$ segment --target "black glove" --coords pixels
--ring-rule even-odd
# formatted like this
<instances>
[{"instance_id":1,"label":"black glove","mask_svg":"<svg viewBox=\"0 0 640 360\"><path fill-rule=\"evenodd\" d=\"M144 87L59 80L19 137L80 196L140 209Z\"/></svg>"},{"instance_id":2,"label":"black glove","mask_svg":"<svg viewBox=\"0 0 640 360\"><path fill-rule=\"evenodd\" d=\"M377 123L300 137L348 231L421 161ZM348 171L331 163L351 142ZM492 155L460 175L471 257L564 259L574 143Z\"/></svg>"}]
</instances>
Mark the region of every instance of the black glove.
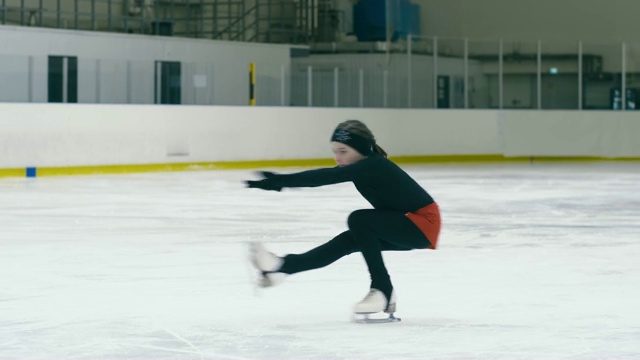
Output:
<instances>
[{"instance_id":1,"label":"black glove","mask_svg":"<svg viewBox=\"0 0 640 360\"><path fill-rule=\"evenodd\" d=\"M277 174L272 172L264 171L260 171L257 173L265 179L268 179L277 176Z\"/></svg>"},{"instance_id":2,"label":"black glove","mask_svg":"<svg viewBox=\"0 0 640 360\"><path fill-rule=\"evenodd\" d=\"M249 180L244 182L248 188L257 188L265 190L276 191L281 191L283 186L278 185L276 180L277 174L270 172L264 171L260 171L262 172L257 172L264 178L261 180Z\"/></svg>"}]
</instances>

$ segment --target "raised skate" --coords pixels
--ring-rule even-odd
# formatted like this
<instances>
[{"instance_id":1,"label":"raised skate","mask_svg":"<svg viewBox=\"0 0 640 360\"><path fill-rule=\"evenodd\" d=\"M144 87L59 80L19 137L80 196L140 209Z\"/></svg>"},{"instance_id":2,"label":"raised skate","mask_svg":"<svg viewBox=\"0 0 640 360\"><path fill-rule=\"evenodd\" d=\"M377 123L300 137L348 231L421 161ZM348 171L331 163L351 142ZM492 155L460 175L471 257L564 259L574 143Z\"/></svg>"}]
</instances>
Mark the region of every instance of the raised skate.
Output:
<instances>
[{"instance_id":1,"label":"raised skate","mask_svg":"<svg viewBox=\"0 0 640 360\"><path fill-rule=\"evenodd\" d=\"M249 244L250 248L250 258L253 265L259 270L263 272L277 272L280 268L284 261L282 258L277 256L272 253L267 251L265 247L259 242L252 242Z\"/></svg>"},{"instance_id":2,"label":"raised skate","mask_svg":"<svg viewBox=\"0 0 640 360\"><path fill-rule=\"evenodd\" d=\"M282 258L277 256L272 253L267 251L265 247L259 242L252 242L249 244L250 260L254 267L259 271L256 286L263 288L272 287L284 282L285 274L277 271L282 265L284 261Z\"/></svg>"}]
</instances>

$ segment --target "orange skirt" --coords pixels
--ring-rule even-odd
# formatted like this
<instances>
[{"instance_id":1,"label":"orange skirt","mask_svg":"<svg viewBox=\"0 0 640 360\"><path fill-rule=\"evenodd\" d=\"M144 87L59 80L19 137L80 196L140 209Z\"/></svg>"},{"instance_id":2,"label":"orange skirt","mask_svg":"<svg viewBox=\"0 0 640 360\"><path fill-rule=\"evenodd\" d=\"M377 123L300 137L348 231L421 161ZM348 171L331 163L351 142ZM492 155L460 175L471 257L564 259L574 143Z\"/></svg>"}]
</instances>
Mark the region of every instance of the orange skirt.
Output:
<instances>
[{"instance_id":1,"label":"orange skirt","mask_svg":"<svg viewBox=\"0 0 640 360\"><path fill-rule=\"evenodd\" d=\"M431 244L430 249L436 249L441 226L441 218L438 205L435 202L414 212L409 212L405 214L424 234Z\"/></svg>"}]
</instances>

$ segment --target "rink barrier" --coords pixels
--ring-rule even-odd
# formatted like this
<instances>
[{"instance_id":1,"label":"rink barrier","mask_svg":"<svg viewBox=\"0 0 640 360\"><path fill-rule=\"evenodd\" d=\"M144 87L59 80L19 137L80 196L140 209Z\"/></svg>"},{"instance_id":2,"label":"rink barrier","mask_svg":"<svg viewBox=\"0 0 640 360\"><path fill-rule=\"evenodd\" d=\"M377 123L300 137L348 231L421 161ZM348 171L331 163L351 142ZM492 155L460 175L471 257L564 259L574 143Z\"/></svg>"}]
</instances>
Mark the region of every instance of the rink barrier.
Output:
<instances>
[{"instance_id":1,"label":"rink barrier","mask_svg":"<svg viewBox=\"0 0 640 360\"><path fill-rule=\"evenodd\" d=\"M336 162L332 159L289 159L287 160L269 160L247 161L182 163L150 164L110 165L90 166L54 167L45 167L39 168L33 167L5 169L0 169L0 177L26 177L30 178L48 176L60 176L106 174L116 174L156 172L196 171L219 170L241 170L294 167L334 167ZM428 155L426 156L389 156L391 160L400 165L408 165L446 163L485 163L508 162L528 163L543 162L586 162L617 161L631 162L640 161L640 158L613 158L591 157L506 157L502 155Z\"/></svg>"},{"instance_id":2,"label":"rink barrier","mask_svg":"<svg viewBox=\"0 0 640 360\"><path fill-rule=\"evenodd\" d=\"M336 163L329 159L297 159L293 160L276 160L254 161L222 162L175 163L157 164L102 165L96 166L87 166L26 168L0 169L0 177L32 177L53 176L83 175L100 174L114 174L156 172L193 171L212 170L255 169L273 167L291 167L332 166Z\"/></svg>"}]
</instances>

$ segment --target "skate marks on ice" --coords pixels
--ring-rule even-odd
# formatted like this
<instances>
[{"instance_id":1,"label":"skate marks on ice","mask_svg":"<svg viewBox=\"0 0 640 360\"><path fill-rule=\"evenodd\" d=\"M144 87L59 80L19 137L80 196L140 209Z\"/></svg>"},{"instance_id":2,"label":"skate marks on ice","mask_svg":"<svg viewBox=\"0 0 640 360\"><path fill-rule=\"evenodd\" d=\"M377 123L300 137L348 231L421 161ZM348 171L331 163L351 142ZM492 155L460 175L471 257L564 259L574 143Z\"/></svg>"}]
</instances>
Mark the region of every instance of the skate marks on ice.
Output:
<instances>
[{"instance_id":1,"label":"skate marks on ice","mask_svg":"<svg viewBox=\"0 0 640 360\"><path fill-rule=\"evenodd\" d=\"M396 317L394 313L389 314L383 313L370 314L366 313L354 313L352 317L352 322L359 324L379 324L400 322L402 318Z\"/></svg>"}]
</instances>

